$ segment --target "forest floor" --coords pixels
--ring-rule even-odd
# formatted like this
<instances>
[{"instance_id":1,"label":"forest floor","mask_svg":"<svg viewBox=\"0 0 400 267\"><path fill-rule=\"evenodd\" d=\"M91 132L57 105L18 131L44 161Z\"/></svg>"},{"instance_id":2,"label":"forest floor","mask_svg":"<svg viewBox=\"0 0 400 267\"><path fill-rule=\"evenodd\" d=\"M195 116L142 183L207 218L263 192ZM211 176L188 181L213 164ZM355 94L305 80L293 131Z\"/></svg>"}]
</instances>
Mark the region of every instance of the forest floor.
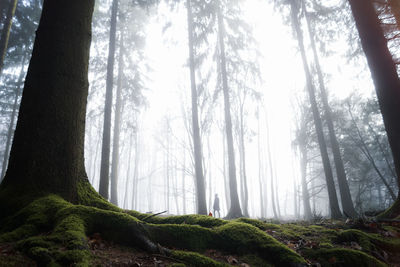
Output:
<instances>
[{"instance_id":1,"label":"forest floor","mask_svg":"<svg viewBox=\"0 0 400 267\"><path fill-rule=\"evenodd\" d=\"M395 221L391 222L379 223L372 221L361 220L355 221L341 221L321 220L315 223L297 222L272 222L248 219L243 218L238 220L243 223L247 223L257 227L303 257L309 266L400 266L400 223ZM93 259L91 266L134 266L138 267L147 266L163 267L172 266L194 266L174 258L157 254L152 254L129 247L125 247L106 240L97 232L87 237L87 242ZM248 255L237 255L214 249L204 249L201 254L218 262L223 266L239 266L243 267L254 266L271 266L266 263ZM18 251L16 243L0 243L0 266L41 266L26 255Z\"/></svg>"}]
</instances>

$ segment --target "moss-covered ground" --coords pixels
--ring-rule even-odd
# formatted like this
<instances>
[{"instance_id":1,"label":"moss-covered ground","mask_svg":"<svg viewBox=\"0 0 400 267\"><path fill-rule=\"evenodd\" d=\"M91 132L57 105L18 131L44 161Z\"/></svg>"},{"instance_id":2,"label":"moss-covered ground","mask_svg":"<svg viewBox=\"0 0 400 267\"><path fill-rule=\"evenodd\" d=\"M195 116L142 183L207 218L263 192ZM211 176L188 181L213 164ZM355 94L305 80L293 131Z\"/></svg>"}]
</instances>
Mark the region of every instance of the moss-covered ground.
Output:
<instances>
[{"instance_id":1,"label":"moss-covered ground","mask_svg":"<svg viewBox=\"0 0 400 267\"><path fill-rule=\"evenodd\" d=\"M128 266L156 266L158 261L166 266L306 266L313 263L325 266L384 266L393 264L400 258L400 226L392 224L327 222L316 225L304 223L268 223L264 221L244 218L228 221L205 216L193 215L162 217L156 216L152 217L133 211L124 211L100 199L89 198L80 205L72 204L55 195L48 195L30 202L13 214L6 217L0 217L0 266L84 266L109 265Z\"/></svg>"}]
</instances>

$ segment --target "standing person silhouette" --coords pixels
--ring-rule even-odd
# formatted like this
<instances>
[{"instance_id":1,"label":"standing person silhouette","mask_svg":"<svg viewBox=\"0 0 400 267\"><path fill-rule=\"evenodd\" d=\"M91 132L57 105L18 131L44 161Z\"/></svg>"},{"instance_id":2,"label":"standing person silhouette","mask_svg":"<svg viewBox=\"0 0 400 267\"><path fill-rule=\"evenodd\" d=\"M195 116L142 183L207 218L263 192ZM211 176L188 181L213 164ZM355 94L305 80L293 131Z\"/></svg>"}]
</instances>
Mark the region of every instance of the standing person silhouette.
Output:
<instances>
[{"instance_id":1,"label":"standing person silhouette","mask_svg":"<svg viewBox=\"0 0 400 267\"><path fill-rule=\"evenodd\" d=\"M220 208L218 194L215 194L214 204L213 205L214 215L216 218L216 211L218 211L218 218L220 218Z\"/></svg>"}]
</instances>

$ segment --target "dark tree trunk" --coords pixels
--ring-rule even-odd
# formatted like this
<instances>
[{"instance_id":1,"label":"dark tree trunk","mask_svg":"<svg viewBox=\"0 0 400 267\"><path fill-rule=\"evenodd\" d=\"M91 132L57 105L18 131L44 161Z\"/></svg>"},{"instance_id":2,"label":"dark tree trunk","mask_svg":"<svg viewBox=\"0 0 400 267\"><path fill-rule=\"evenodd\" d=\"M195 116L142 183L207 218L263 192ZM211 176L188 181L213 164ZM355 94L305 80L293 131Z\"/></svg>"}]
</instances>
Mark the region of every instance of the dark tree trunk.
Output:
<instances>
[{"instance_id":1,"label":"dark tree trunk","mask_svg":"<svg viewBox=\"0 0 400 267\"><path fill-rule=\"evenodd\" d=\"M322 122L318 108L318 105L316 99L314 86L312 82L311 74L309 69L305 50L303 40L303 36L298 17L299 10L300 6L293 0L291 0L291 15L293 26L297 35L298 42L302 58L304 70L306 78L306 86L308 90L314 122L315 126L323 165L324 169L328 193L331 216L334 220L342 217L338 202L332 170L330 163L324 135L323 130Z\"/></svg>"},{"instance_id":2,"label":"dark tree trunk","mask_svg":"<svg viewBox=\"0 0 400 267\"><path fill-rule=\"evenodd\" d=\"M321 65L320 67L319 59L315 43L314 34L306 8L303 0L303 6L308 27L309 36L314 57L314 63L316 68L319 86L324 110L325 118L328 128L329 135L329 139L331 144L332 150L336 171L339 188L341 199L343 213L346 217L357 218L357 213L354 208L353 202L351 196L349 187L343 162L338 141L336 135L333 122L331 109L329 103L324 80Z\"/></svg>"},{"instance_id":3,"label":"dark tree trunk","mask_svg":"<svg viewBox=\"0 0 400 267\"><path fill-rule=\"evenodd\" d=\"M119 156L120 148L119 150L120 132L120 124L122 108L121 92L122 88L123 70L124 45L123 42L123 34L121 31L120 50L118 66L118 76L116 96L115 111L114 119L113 140L112 162L111 171L111 193L110 202L118 206L118 186L119 164Z\"/></svg>"},{"instance_id":4,"label":"dark tree trunk","mask_svg":"<svg viewBox=\"0 0 400 267\"><path fill-rule=\"evenodd\" d=\"M200 132L198 114L198 94L196 89L195 70L194 50L193 39L193 22L191 4L191 0L187 0L187 20L188 28L189 50L189 58L190 74L191 86L192 108L192 117L193 139L194 158L195 168L196 183L197 205L197 213L207 215L207 210L206 197L205 186L202 163L202 148L200 136Z\"/></svg>"},{"instance_id":5,"label":"dark tree trunk","mask_svg":"<svg viewBox=\"0 0 400 267\"><path fill-rule=\"evenodd\" d=\"M22 83L24 78L24 73L25 75L24 69L26 61L27 54L25 53L22 60L21 64L21 68L19 76L17 83L17 87L15 91L15 93L13 107L9 125L8 128L7 136L6 145L4 153L2 166L2 170L0 178L0 183L4 177L7 167L8 161L11 145L14 129L14 126L16 118L18 106L18 100L20 96L22 87Z\"/></svg>"},{"instance_id":6,"label":"dark tree trunk","mask_svg":"<svg viewBox=\"0 0 400 267\"><path fill-rule=\"evenodd\" d=\"M226 218L235 218L242 217L242 213L240 205L239 200L237 189L236 171L235 162L233 140L232 128L232 124L230 110L229 88L228 87L227 76L226 63L224 41L224 35L225 35L222 15L221 13L220 6L218 6L217 16L218 18L218 34L220 50L220 64L223 89L224 99L225 130L226 130L228 153L228 166L229 178L230 200L230 208Z\"/></svg>"},{"instance_id":7,"label":"dark tree trunk","mask_svg":"<svg viewBox=\"0 0 400 267\"><path fill-rule=\"evenodd\" d=\"M1 75L3 70L4 62L7 50L9 38L13 19L17 5L18 0L11 0L8 7L6 16L0 38L0 77Z\"/></svg>"},{"instance_id":8,"label":"dark tree trunk","mask_svg":"<svg viewBox=\"0 0 400 267\"><path fill-rule=\"evenodd\" d=\"M110 28L109 49L107 67L106 90L104 113L103 129L102 148L99 191L100 195L107 199L109 198L109 181L110 153L111 127L112 104L114 67L115 55L116 31L117 20L118 6L119 0L113 0L112 5Z\"/></svg>"},{"instance_id":9,"label":"dark tree trunk","mask_svg":"<svg viewBox=\"0 0 400 267\"><path fill-rule=\"evenodd\" d=\"M53 1L45 0L39 26L37 32L32 56L26 78L17 125L10 155L9 166L3 182L0 188L1 192L12 191L14 195L30 193L37 196L49 193L57 194L72 202L77 203L81 202L80 194L82 188L89 185L84 165L84 141L86 105L88 90L88 70L89 52L91 37L91 23L94 1L65 0ZM8 211L0 211L2 215ZM1 197L8 194L0 194Z\"/></svg>"},{"instance_id":10,"label":"dark tree trunk","mask_svg":"<svg viewBox=\"0 0 400 267\"><path fill-rule=\"evenodd\" d=\"M392 56L387 46L387 41L385 38L371 0L349 0L353 14L360 37L362 46L367 58L368 63L374 82L382 115L390 146L392 151L395 168L397 176L397 181L400 189L400 95L400 82ZM382 216L390 218L400 216L400 192L396 201Z\"/></svg>"}]
</instances>

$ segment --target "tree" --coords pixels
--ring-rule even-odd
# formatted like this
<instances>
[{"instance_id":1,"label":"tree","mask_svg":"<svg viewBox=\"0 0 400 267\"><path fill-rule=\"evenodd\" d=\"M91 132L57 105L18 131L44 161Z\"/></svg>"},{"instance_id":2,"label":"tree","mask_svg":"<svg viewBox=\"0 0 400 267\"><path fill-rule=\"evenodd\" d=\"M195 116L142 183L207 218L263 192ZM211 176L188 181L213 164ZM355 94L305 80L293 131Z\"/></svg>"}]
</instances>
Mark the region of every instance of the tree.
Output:
<instances>
[{"instance_id":1,"label":"tree","mask_svg":"<svg viewBox=\"0 0 400 267\"><path fill-rule=\"evenodd\" d=\"M203 171L202 154L199 124L198 111L198 93L196 89L195 68L194 50L193 39L193 22L192 13L191 0L187 0L187 14L188 34L189 56L190 79L191 83L192 111L192 120L193 142L193 148L195 168L196 183L197 205L197 214L207 214L206 195L204 178Z\"/></svg>"},{"instance_id":2,"label":"tree","mask_svg":"<svg viewBox=\"0 0 400 267\"><path fill-rule=\"evenodd\" d=\"M79 187L89 187L84 167L83 151L85 112L88 82L87 77L91 27L91 16L94 1L45 1L32 56L26 79L17 125L11 151L8 169L0 189L0 194L9 189L15 192L34 192L39 195L47 193L55 193L74 203L81 202ZM1 214L8 214L2 209ZM65 27L65 25L75 25L72 27Z\"/></svg>"},{"instance_id":3,"label":"tree","mask_svg":"<svg viewBox=\"0 0 400 267\"><path fill-rule=\"evenodd\" d=\"M398 123L400 111L400 82L394 62L387 45L387 41L385 38L371 0L364 1L358 0L349 0L351 8L361 40L362 47L367 58L368 63L374 83L385 127L392 152L398 183L400 186L400 124ZM400 215L400 193L394 204L381 216L386 217L396 217Z\"/></svg>"},{"instance_id":4,"label":"tree","mask_svg":"<svg viewBox=\"0 0 400 267\"><path fill-rule=\"evenodd\" d=\"M112 5L111 14L110 29L109 50L107 66L106 94L105 101L104 114L103 131L102 150L99 193L105 198L108 199L109 193L109 176L110 154L111 129L111 125L113 85L113 79L115 55L116 30L118 7L119 0L113 0Z\"/></svg>"},{"instance_id":5,"label":"tree","mask_svg":"<svg viewBox=\"0 0 400 267\"><path fill-rule=\"evenodd\" d=\"M227 78L226 61L225 55L224 36L224 24L221 9L219 1L217 7L218 31L218 36L220 52L220 63L223 92L224 98L224 109L225 127L227 139L228 161L229 188L230 192L230 208L227 215L227 218L234 218L241 217L242 213L239 201L237 190L237 185L236 172L234 150L233 143L232 124L230 110L230 103L229 90Z\"/></svg>"},{"instance_id":6,"label":"tree","mask_svg":"<svg viewBox=\"0 0 400 267\"><path fill-rule=\"evenodd\" d=\"M12 22L17 5L18 0L11 0L8 5L9 5L7 11L6 17L0 38L0 76L1 76L3 68L5 55L6 55L9 38L12 24Z\"/></svg>"},{"instance_id":7,"label":"tree","mask_svg":"<svg viewBox=\"0 0 400 267\"><path fill-rule=\"evenodd\" d=\"M336 193L335 185L333 177L332 170L330 163L325 139L323 131L322 121L319 112L315 94L315 90L310 71L308 66L308 62L304 46L303 40L303 36L298 17L298 15L300 8L300 4L294 0L290 0L291 8L291 17L293 25L297 38L303 63L303 66L306 78L306 85L311 105L311 108L318 139L319 148L324 168L325 175L327 188L328 192L330 209L332 218L336 219L342 216L340 210Z\"/></svg>"},{"instance_id":8,"label":"tree","mask_svg":"<svg viewBox=\"0 0 400 267\"><path fill-rule=\"evenodd\" d=\"M307 12L305 3L302 0L302 6L304 10L306 20L312 49L314 57L314 61L317 74L320 91L324 112L325 118L328 128L329 138L331 145L336 171L343 212L346 217L350 217L355 218L357 214L354 208L353 202L351 196L349 187L343 162L340 149L339 143L337 139L332 117L332 112L330 107L326 90L325 83L316 47L314 33L314 29L311 27L310 18Z\"/></svg>"},{"instance_id":9,"label":"tree","mask_svg":"<svg viewBox=\"0 0 400 267\"><path fill-rule=\"evenodd\" d=\"M111 196L110 200L112 204L118 205L118 186L119 164L119 157L120 149L119 149L121 121L122 105L122 95L121 97L123 74L123 69L124 63L123 65L124 51L124 34L125 33L121 32L120 46L118 67L118 71L117 88L116 94L115 113L114 118L113 141L112 161L111 172Z\"/></svg>"}]
</instances>

